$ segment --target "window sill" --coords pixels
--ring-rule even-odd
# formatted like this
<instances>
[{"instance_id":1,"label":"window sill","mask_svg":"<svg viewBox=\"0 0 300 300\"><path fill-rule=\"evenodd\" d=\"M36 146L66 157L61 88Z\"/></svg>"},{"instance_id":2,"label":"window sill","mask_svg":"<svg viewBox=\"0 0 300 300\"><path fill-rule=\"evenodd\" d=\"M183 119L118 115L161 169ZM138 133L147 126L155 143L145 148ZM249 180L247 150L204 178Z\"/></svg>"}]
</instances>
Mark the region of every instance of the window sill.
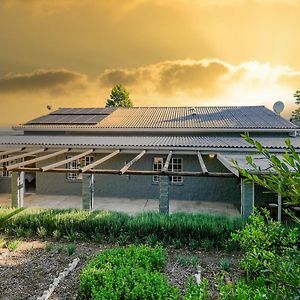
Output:
<instances>
[{"instance_id":1,"label":"window sill","mask_svg":"<svg viewBox=\"0 0 300 300\"><path fill-rule=\"evenodd\" d=\"M179 186L183 186L184 184L184 182L171 182L171 185Z\"/></svg>"},{"instance_id":2,"label":"window sill","mask_svg":"<svg viewBox=\"0 0 300 300\"><path fill-rule=\"evenodd\" d=\"M65 182L70 183L81 183L82 181L82 179L73 179L75 180L70 179L66 179Z\"/></svg>"}]
</instances>

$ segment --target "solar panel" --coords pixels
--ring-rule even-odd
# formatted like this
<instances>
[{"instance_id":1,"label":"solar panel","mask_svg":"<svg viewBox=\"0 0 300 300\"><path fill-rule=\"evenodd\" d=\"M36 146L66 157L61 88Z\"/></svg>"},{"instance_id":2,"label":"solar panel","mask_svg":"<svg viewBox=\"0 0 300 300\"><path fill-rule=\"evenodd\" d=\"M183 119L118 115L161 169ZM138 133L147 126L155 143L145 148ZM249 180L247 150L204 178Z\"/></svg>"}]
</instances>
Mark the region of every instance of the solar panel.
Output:
<instances>
[{"instance_id":1,"label":"solar panel","mask_svg":"<svg viewBox=\"0 0 300 300\"><path fill-rule=\"evenodd\" d=\"M53 115L107 115L111 113L117 109L114 107L109 107L107 108L61 108L49 114Z\"/></svg>"},{"instance_id":2,"label":"solar panel","mask_svg":"<svg viewBox=\"0 0 300 300\"><path fill-rule=\"evenodd\" d=\"M108 116L106 115L98 115L92 114L94 115L87 114L77 115L79 114L67 115L61 114L63 115L49 115L40 117L31 121L27 123L32 125L37 124L70 124L68 125L77 124L96 124Z\"/></svg>"}]
</instances>

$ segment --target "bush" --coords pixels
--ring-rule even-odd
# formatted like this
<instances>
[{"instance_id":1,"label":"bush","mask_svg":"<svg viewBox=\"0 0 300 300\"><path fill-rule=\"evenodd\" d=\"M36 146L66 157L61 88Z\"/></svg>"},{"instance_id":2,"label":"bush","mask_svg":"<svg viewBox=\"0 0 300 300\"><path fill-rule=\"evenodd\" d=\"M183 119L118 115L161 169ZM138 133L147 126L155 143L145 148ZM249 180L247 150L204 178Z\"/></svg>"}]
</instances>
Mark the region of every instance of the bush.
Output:
<instances>
[{"instance_id":1,"label":"bush","mask_svg":"<svg viewBox=\"0 0 300 300\"><path fill-rule=\"evenodd\" d=\"M280 223L271 219L269 213L264 209L262 214L255 212L250 218L250 223L246 225L244 229L236 233L232 234L233 239L239 242L245 256L241 263L242 266L246 272L247 276L244 281L237 284L233 287L232 293L240 293L239 291L243 287L249 291L249 300L254 293L262 293L266 292L266 299L294 299L300 296L300 252L299 248L300 232L298 227L290 228L286 227ZM230 299L245 299L243 298L227 298ZM256 299L264 299L262 298L253 298Z\"/></svg>"},{"instance_id":2,"label":"bush","mask_svg":"<svg viewBox=\"0 0 300 300\"><path fill-rule=\"evenodd\" d=\"M178 289L171 287L164 275L161 273L165 264L165 252L161 247L151 248L147 246L129 246L131 247L106 250L100 253L85 267L80 276L80 282L79 299L107 299L111 300L116 299L167 299L179 299L179 294Z\"/></svg>"},{"instance_id":3,"label":"bush","mask_svg":"<svg viewBox=\"0 0 300 300\"><path fill-rule=\"evenodd\" d=\"M189 281L186 292L183 299L186 300L207 300L211 298L209 298L208 285L208 281L207 279L203 279L198 285L195 281L193 277Z\"/></svg>"},{"instance_id":4,"label":"bush","mask_svg":"<svg viewBox=\"0 0 300 300\"><path fill-rule=\"evenodd\" d=\"M7 220L16 214L25 209L23 208L17 208L19 209L14 208L10 208L6 207L7 208L1 207L0 208L0 226Z\"/></svg>"},{"instance_id":5,"label":"bush","mask_svg":"<svg viewBox=\"0 0 300 300\"><path fill-rule=\"evenodd\" d=\"M231 217L211 215L184 213L177 213L169 216L157 213L144 213L133 217L123 213L102 211L95 211L91 212L71 209L67 210L51 209L47 210L37 209L33 209L24 211L7 220L1 229L15 236L17 230L20 234L26 229L34 235L55 237L56 239L64 237L72 242L76 239L84 238L98 241L120 243L118 244L139 243L146 243L153 245L161 243L169 245L172 244L178 247L186 245L192 248L198 248L203 240L205 248L218 247L222 247L232 232L243 227L244 224L240 217Z\"/></svg>"}]
</instances>

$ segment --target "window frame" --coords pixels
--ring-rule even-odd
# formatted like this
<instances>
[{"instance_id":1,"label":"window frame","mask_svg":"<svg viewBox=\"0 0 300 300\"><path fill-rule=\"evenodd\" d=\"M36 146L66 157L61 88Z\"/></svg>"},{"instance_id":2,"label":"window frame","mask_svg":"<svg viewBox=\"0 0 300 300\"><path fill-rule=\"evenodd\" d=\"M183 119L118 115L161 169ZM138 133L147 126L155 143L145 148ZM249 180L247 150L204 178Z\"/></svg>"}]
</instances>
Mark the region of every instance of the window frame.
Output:
<instances>
[{"instance_id":1,"label":"window frame","mask_svg":"<svg viewBox=\"0 0 300 300\"><path fill-rule=\"evenodd\" d=\"M153 160L153 171L161 171L163 167L164 163L164 161L163 157L154 157ZM152 182L155 183L159 183L159 175L153 175L152 178ZM160 160L160 162L155 162L156 158L158 160ZM159 165L160 163L160 167Z\"/></svg>"},{"instance_id":2,"label":"window frame","mask_svg":"<svg viewBox=\"0 0 300 300\"><path fill-rule=\"evenodd\" d=\"M2 170L0 172L0 177L3 178L11 178L12 175L12 171ZM1 166L2 167L11 165L17 162L17 160L15 160L6 162L0 164ZM4 156L0 156L0 159L4 159L9 157L9 155L2 155Z\"/></svg>"},{"instance_id":3,"label":"window frame","mask_svg":"<svg viewBox=\"0 0 300 300\"><path fill-rule=\"evenodd\" d=\"M81 158L70 162L66 164L66 169L71 169L69 170L75 169L79 169L77 168L83 167L87 165L92 163L94 158L93 156L85 156ZM73 181L82 180L79 178L79 174L75 173L66 173L66 180L69 181ZM67 156L66 159L72 158L74 156Z\"/></svg>"},{"instance_id":4,"label":"window frame","mask_svg":"<svg viewBox=\"0 0 300 300\"><path fill-rule=\"evenodd\" d=\"M168 171L174 172L175 167L174 169L175 164L174 161L179 160L180 160L180 163L177 162L176 165L177 166L176 169L177 171L182 172L183 170L183 158L181 157L172 157L169 166ZM153 157L153 171L160 171L163 167L165 163L165 161L164 157ZM183 176L171 176L171 183L174 184L183 184ZM161 175L153 175L152 178L152 183L156 183L155 184L159 183L159 176ZM161 160L161 165L160 167L156 167L157 163L155 163L155 160L157 159ZM178 164L181 167L179 168L178 169Z\"/></svg>"}]
</instances>

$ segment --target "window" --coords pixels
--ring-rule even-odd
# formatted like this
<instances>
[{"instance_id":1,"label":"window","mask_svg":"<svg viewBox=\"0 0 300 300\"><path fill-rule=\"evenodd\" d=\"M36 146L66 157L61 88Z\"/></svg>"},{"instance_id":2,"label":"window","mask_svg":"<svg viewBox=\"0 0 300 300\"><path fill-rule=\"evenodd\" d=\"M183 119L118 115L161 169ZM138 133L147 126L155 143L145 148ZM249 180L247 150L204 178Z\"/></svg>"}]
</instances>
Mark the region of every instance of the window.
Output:
<instances>
[{"instance_id":1,"label":"window","mask_svg":"<svg viewBox=\"0 0 300 300\"><path fill-rule=\"evenodd\" d=\"M171 163L169 166L169 170L173 172L182 172L183 167L182 158L172 158ZM171 181L174 183L182 183L183 181L183 176L172 176Z\"/></svg>"},{"instance_id":2,"label":"window","mask_svg":"<svg viewBox=\"0 0 300 300\"><path fill-rule=\"evenodd\" d=\"M181 172L183 169L183 162L182 158L172 158L169 165L168 170L168 171L173 172ZM153 161L153 171L161 171L165 162L163 158L161 157L155 157ZM183 176L172 176L171 178L171 182L174 183L182 183L183 181ZM153 177L153 181L154 183L158 183L159 181L159 175L154 175Z\"/></svg>"},{"instance_id":3,"label":"window","mask_svg":"<svg viewBox=\"0 0 300 300\"><path fill-rule=\"evenodd\" d=\"M163 158L159 157L155 157L153 163L153 171L161 171L163 166ZM158 183L159 181L159 175L153 175L153 181L154 183Z\"/></svg>"},{"instance_id":4,"label":"window","mask_svg":"<svg viewBox=\"0 0 300 300\"><path fill-rule=\"evenodd\" d=\"M68 163L66 167L68 168L66 169L77 169L85 166L92 163L93 161L93 157L91 156L88 156L84 157ZM74 173L67 173L66 176L67 179L70 180L77 180L79 175L80 174ZM72 157L70 156L68 156L67 159Z\"/></svg>"},{"instance_id":5,"label":"window","mask_svg":"<svg viewBox=\"0 0 300 300\"><path fill-rule=\"evenodd\" d=\"M11 176L11 172L9 171L4 170L0 171L0 176L3 177L9 177ZM10 164L12 164L16 162L17 161L12 161L14 162L5 162L1 164L1 167L8 166ZM5 156L0 156L0 159L3 159L8 158L8 155L3 155Z\"/></svg>"}]
</instances>

